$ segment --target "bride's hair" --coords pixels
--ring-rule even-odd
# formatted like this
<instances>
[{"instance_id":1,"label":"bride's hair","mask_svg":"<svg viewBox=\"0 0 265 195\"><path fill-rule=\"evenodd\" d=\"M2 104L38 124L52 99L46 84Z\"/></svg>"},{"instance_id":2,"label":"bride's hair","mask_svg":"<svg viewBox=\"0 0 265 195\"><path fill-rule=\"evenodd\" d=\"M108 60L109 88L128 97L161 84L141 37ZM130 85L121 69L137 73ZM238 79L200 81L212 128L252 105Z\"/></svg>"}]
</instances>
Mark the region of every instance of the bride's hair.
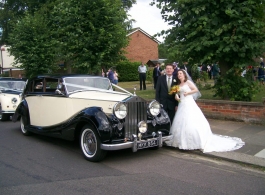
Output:
<instances>
[{"instance_id":1,"label":"bride's hair","mask_svg":"<svg viewBox=\"0 0 265 195\"><path fill-rule=\"evenodd\" d=\"M181 71L184 75L185 79L184 77L184 81L185 83L188 79L188 77L186 71L182 70L184 69L179 69L178 72Z\"/></svg>"},{"instance_id":2,"label":"bride's hair","mask_svg":"<svg viewBox=\"0 0 265 195\"><path fill-rule=\"evenodd\" d=\"M196 88L197 88L196 84L195 84L190 76L184 69L181 69L178 71L182 71L184 73L185 77L185 82L188 80L194 84ZM192 94L192 95L194 99L195 100L196 100L201 97L201 94L199 90L197 92Z\"/></svg>"}]
</instances>

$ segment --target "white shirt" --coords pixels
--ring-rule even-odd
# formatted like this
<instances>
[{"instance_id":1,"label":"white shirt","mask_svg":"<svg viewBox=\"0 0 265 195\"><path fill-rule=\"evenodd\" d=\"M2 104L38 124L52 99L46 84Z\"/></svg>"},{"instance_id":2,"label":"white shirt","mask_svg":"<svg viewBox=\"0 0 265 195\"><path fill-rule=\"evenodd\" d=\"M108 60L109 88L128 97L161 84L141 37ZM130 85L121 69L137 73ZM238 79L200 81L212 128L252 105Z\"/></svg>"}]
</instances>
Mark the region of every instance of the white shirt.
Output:
<instances>
[{"instance_id":1,"label":"white shirt","mask_svg":"<svg viewBox=\"0 0 265 195\"><path fill-rule=\"evenodd\" d=\"M147 69L145 65L144 66L140 65L138 68L138 72L141 73L146 73L147 71Z\"/></svg>"}]
</instances>

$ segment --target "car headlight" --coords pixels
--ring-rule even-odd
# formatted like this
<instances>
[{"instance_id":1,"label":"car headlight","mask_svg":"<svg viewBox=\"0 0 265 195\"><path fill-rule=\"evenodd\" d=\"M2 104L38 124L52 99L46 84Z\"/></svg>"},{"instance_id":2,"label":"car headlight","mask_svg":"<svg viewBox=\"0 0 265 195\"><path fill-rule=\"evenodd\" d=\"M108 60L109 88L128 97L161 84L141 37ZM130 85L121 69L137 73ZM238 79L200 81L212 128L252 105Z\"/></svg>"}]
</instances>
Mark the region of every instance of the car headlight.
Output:
<instances>
[{"instance_id":1,"label":"car headlight","mask_svg":"<svg viewBox=\"0 0 265 195\"><path fill-rule=\"evenodd\" d=\"M17 102L17 98L13 97L15 98L12 98L11 102L14 104L18 103Z\"/></svg>"},{"instance_id":2,"label":"car headlight","mask_svg":"<svg viewBox=\"0 0 265 195\"><path fill-rule=\"evenodd\" d=\"M141 133L145 133L147 130L147 123L144 121L140 121L138 124L139 132Z\"/></svg>"},{"instance_id":3,"label":"car headlight","mask_svg":"<svg viewBox=\"0 0 265 195\"><path fill-rule=\"evenodd\" d=\"M148 112L153 116L157 116L160 112L161 106L159 102L155 100L154 100L149 104L148 108Z\"/></svg>"},{"instance_id":4,"label":"car headlight","mask_svg":"<svg viewBox=\"0 0 265 195\"><path fill-rule=\"evenodd\" d=\"M115 104L113 110L114 115L119 119L124 119L126 117L127 113L127 108L125 104L121 102L119 102Z\"/></svg>"}]
</instances>

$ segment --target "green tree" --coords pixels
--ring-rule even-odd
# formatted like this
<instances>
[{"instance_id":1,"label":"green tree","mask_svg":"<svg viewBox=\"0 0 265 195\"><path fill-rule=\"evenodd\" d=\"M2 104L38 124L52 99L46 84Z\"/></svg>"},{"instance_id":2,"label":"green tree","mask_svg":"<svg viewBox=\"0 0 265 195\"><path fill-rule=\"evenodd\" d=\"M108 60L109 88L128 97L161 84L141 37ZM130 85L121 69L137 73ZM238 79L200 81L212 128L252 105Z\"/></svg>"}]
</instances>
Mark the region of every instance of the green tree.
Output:
<instances>
[{"instance_id":1,"label":"green tree","mask_svg":"<svg viewBox=\"0 0 265 195\"><path fill-rule=\"evenodd\" d=\"M11 44L10 53L12 55L15 57L15 64L19 67L25 70L26 76L28 78L38 75L36 74L51 73L59 68L57 63L56 65L57 55L57 50L56 43L52 38L51 40L52 35L50 29L49 23L46 17L43 17L43 14L34 13L34 15L26 14L23 19L19 21L15 24L14 29L9 35L9 40Z\"/></svg>"},{"instance_id":2,"label":"green tree","mask_svg":"<svg viewBox=\"0 0 265 195\"><path fill-rule=\"evenodd\" d=\"M265 35L264 31L265 23L264 0L220 0L216 1L200 0L178 0L174 1L158 0L153 0L153 4L157 4L166 22L173 27L169 30L160 32L162 35L166 35L165 43L170 47L169 52L173 55L188 59L193 63L219 61L220 68L222 73L222 77L226 77L232 67L240 67L254 63L253 58L263 55L265 49L264 45ZM244 87L251 88L252 84ZM231 85L237 82L230 82Z\"/></svg>"},{"instance_id":3,"label":"green tree","mask_svg":"<svg viewBox=\"0 0 265 195\"><path fill-rule=\"evenodd\" d=\"M36 11L40 9L48 0L37 0L39 1L33 0L0 0L0 28L2 31L2 35L0 39L0 44L8 44L8 38L9 32L12 32L12 23L17 21L18 20L23 17L26 12L32 14Z\"/></svg>"},{"instance_id":4,"label":"green tree","mask_svg":"<svg viewBox=\"0 0 265 195\"><path fill-rule=\"evenodd\" d=\"M54 32L53 38L57 39L57 46L60 50L60 57L67 63L72 65L70 66L76 68L83 73L95 73L101 71L101 67L110 63L114 64L123 58L123 48L128 44L126 26L125 20L128 18L124 9L122 9L122 5L120 0L65 0L62 2L57 4L51 12L50 18L52 31Z\"/></svg>"},{"instance_id":5,"label":"green tree","mask_svg":"<svg viewBox=\"0 0 265 195\"><path fill-rule=\"evenodd\" d=\"M88 1L84 0L80 1L76 0L66 0L62 2L47 4L38 11L33 14L27 14L14 25L14 29L9 38L11 45L10 52L15 58L15 63L25 70L28 77L43 73L54 72L58 67L57 62L64 61L69 69L73 68L80 73L96 73L100 71L102 66L109 65L115 65L116 62L124 58L122 54L124 48L128 42L126 35L126 27L125 20L127 16L125 10L122 8L120 0L108 0Z\"/></svg>"}]
</instances>

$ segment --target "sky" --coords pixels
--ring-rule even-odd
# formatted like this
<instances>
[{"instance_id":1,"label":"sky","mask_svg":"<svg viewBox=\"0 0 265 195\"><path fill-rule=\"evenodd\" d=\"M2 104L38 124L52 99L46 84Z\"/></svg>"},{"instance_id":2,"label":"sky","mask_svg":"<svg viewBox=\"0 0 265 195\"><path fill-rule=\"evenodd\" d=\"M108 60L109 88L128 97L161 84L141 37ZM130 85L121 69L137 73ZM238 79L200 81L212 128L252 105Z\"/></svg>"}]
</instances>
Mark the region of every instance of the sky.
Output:
<instances>
[{"instance_id":1,"label":"sky","mask_svg":"<svg viewBox=\"0 0 265 195\"><path fill-rule=\"evenodd\" d=\"M132 8L130 9L129 14L132 16L130 17L136 20L135 24L134 22L133 24L133 28L139 27L147 33L151 35L152 36L162 30L166 30L170 27L162 20L162 17L160 11L155 5L151 7L149 4L153 1L151 0L137 0L137 4L134 4ZM157 37L157 41L158 40L163 43L163 38L161 37Z\"/></svg>"}]
</instances>

